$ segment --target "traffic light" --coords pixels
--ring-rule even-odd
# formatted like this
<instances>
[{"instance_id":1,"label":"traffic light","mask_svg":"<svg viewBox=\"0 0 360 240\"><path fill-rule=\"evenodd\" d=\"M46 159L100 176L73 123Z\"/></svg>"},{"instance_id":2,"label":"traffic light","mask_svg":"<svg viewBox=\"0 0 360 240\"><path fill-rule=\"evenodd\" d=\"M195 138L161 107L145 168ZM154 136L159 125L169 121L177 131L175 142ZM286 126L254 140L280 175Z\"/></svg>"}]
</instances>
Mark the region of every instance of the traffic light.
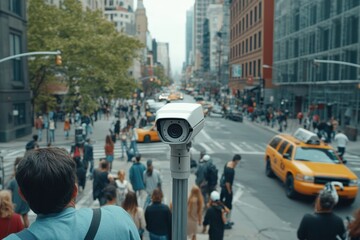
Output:
<instances>
[{"instance_id":1,"label":"traffic light","mask_svg":"<svg viewBox=\"0 0 360 240\"><path fill-rule=\"evenodd\" d=\"M56 55L55 61L56 65L62 65L62 59L61 55Z\"/></svg>"}]
</instances>

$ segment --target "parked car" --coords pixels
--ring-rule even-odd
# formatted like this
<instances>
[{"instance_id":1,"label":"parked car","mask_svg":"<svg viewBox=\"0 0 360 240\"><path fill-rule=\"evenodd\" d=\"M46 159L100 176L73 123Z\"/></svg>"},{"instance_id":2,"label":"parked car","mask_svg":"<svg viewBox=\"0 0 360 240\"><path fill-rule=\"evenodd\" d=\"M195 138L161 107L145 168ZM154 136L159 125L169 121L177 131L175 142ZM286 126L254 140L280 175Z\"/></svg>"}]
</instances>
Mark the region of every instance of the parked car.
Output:
<instances>
[{"instance_id":1,"label":"parked car","mask_svg":"<svg viewBox=\"0 0 360 240\"><path fill-rule=\"evenodd\" d=\"M358 192L358 176L350 170L339 157L333 147L320 140L316 134L304 129L300 128L293 135L285 134L280 134L273 137L266 148L265 157L265 172L268 177L278 177L284 183L286 195L290 198L294 198L300 194L316 196L324 187L327 182L340 182L343 186L343 190L338 192L339 197L345 204L351 204L354 202Z\"/></svg>"},{"instance_id":2,"label":"parked car","mask_svg":"<svg viewBox=\"0 0 360 240\"><path fill-rule=\"evenodd\" d=\"M241 111L235 110L230 110L230 112L229 110L225 116L226 119L229 119L234 121L243 122L243 113Z\"/></svg>"}]
</instances>

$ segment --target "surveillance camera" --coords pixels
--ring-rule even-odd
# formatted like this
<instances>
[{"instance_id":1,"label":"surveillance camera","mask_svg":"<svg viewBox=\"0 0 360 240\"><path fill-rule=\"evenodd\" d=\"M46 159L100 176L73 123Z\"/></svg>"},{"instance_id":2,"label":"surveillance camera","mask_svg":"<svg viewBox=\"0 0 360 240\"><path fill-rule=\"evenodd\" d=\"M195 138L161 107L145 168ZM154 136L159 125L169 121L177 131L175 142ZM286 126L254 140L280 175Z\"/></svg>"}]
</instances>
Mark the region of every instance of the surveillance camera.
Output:
<instances>
[{"instance_id":1,"label":"surveillance camera","mask_svg":"<svg viewBox=\"0 0 360 240\"><path fill-rule=\"evenodd\" d=\"M204 125L204 116L201 104L183 103L169 103L158 110L156 114L156 124L160 139L165 143L172 144L185 144L190 142L200 131Z\"/></svg>"}]
</instances>

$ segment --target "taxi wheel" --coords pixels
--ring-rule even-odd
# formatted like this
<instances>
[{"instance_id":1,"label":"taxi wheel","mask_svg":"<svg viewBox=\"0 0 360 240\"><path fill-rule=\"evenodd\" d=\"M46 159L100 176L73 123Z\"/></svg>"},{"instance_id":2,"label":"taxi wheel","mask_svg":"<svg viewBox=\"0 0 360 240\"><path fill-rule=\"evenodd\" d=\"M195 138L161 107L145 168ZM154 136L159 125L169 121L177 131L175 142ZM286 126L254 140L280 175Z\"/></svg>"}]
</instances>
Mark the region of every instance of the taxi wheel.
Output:
<instances>
[{"instance_id":1,"label":"taxi wheel","mask_svg":"<svg viewBox=\"0 0 360 240\"><path fill-rule=\"evenodd\" d=\"M273 170L271 169L271 165L270 160L271 159L267 158L266 163L266 167L265 171L266 175L267 176L271 178L275 177L274 176Z\"/></svg>"},{"instance_id":2,"label":"taxi wheel","mask_svg":"<svg viewBox=\"0 0 360 240\"><path fill-rule=\"evenodd\" d=\"M293 199L295 198L297 194L294 187L294 179L292 175L290 173L288 176L287 174L285 185L286 194L288 198Z\"/></svg>"},{"instance_id":3,"label":"taxi wheel","mask_svg":"<svg viewBox=\"0 0 360 240\"><path fill-rule=\"evenodd\" d=\"M144 138L144 143L150 143L151 141L151 139L149 135L146 135Z\"/></svg>"}]
</instances>

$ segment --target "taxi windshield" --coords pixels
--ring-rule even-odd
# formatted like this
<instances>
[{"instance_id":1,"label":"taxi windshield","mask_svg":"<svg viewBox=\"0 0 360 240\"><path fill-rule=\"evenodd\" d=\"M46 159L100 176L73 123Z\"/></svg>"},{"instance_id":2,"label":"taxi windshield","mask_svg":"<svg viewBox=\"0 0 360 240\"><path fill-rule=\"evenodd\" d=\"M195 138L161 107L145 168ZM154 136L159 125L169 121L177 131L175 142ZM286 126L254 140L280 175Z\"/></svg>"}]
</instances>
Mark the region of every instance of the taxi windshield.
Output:
<instances>
[{"instance_id":1,"label":"taxi windshield","mask_svg":"<svg viewBox=\"0 0 360 240\"><path fill-rule=\"evenodd\" d=\"M334 151L335 150L329 149L312 148L299 147L296 151L294 159L300 161L320 162L321 163L340 163L340 162L337 156Z\"/></svg>"}]
</instances>

